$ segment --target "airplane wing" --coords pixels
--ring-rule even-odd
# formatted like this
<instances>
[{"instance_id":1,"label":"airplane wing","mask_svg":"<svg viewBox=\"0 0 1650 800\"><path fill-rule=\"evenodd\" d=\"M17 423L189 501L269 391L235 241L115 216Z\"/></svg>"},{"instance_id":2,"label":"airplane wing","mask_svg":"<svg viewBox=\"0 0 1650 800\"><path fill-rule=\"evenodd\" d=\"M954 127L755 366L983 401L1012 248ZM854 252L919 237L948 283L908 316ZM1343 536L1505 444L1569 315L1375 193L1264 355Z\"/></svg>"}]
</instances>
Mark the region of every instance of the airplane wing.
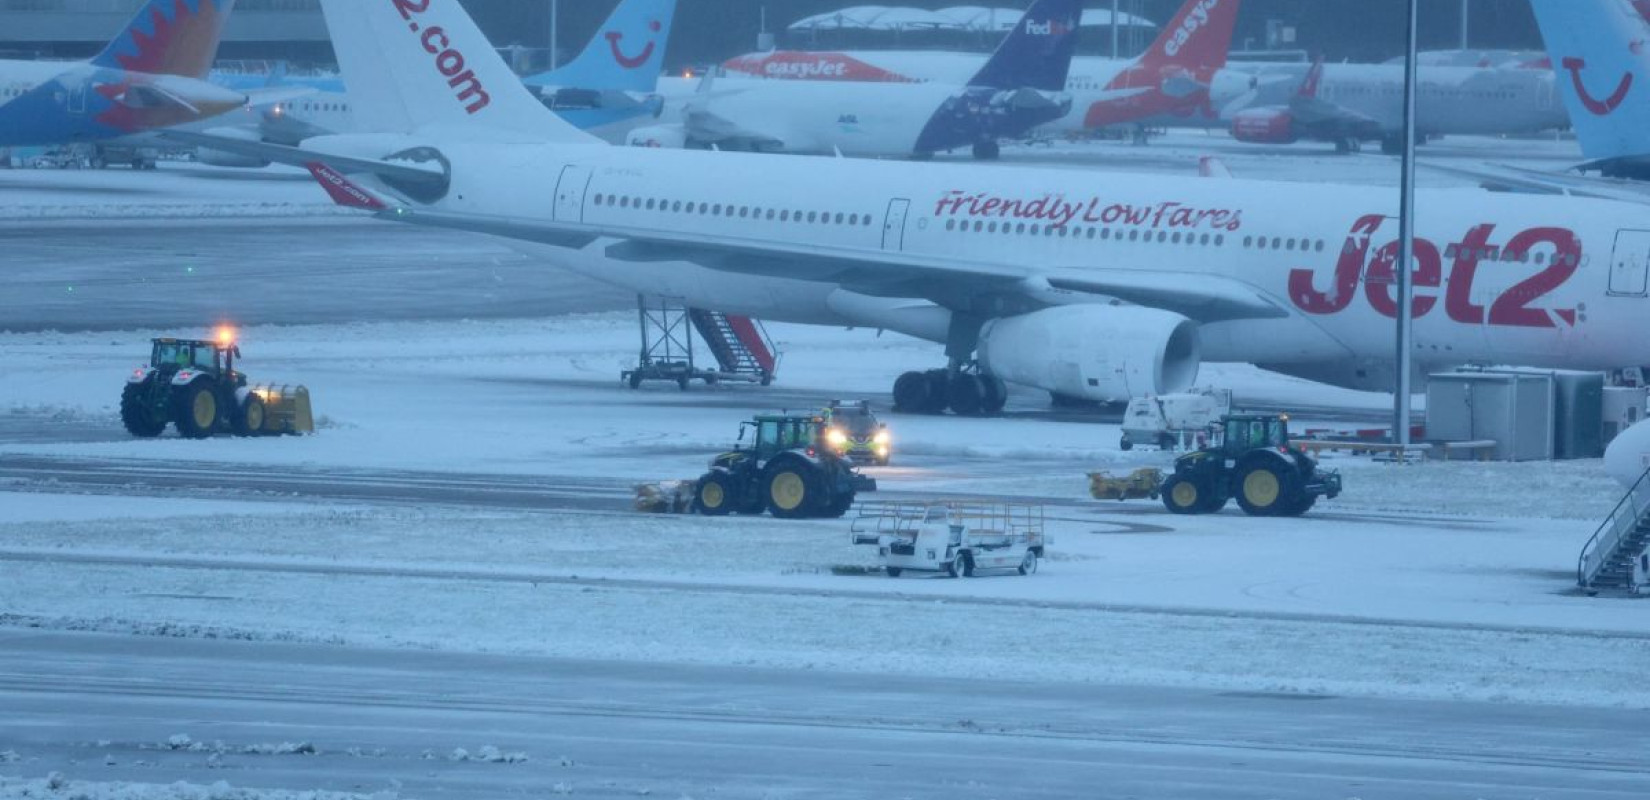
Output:
<instances>
[{"instance_id":1,"label":"airplane wing","mask_svg":"<svg viewBox=\"0 0 1650 800\"><path fill-rule=\"evenodd\" d=\"M273 143L245 140L180 130L166 130L157 134L162 138L185 145L200 147L306 168L317 162L324 163L343 174L371 174L402 185L442 190L447 184L448 176L437 167L420 165L409 162L391 162L375 159L321 153Z\"/></svg>"},{"instance_id":2,"label":"airplane wing","mask_svg":"<svg viewBox=\"0 0 1650 800\"><path fill-rule=\"evenodd\" d=\"M1484 188L1493 191L1572 196L1640 203L1650 203L1650 185L1634 181L1541 171L1511 165L1486 164L1481 167L1463 167L1419 161L1419 165L1426 169L1475 181Z\"/></svg>"}]
</instances>

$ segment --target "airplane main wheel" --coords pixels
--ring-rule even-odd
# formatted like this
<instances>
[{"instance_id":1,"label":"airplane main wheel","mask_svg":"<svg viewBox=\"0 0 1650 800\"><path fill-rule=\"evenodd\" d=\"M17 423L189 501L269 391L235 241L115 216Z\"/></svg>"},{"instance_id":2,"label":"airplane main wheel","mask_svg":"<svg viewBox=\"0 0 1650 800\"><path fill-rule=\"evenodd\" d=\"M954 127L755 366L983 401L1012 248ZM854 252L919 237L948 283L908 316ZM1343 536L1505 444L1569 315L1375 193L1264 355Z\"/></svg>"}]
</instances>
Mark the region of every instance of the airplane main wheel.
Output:
<instances>
[{"instance_id":1,"label":"airplane main wheel","mask_svg":"<svg viewBox=\"0 0 1650 800\"><path fill-rule=\"evenodd\" d=\"M944 369L930 370L926 375L929 385L929 394L923 413L938 415L944 413L949 404L951 380L949 372Z\"/></svg>"},{"instance_id":2,"label":"airplane main wheel","mask_svg":"<svg viewBox=\"0 0 1650 800\"><path fill-rule=\"evenodd\" d=\"M959 416L979 416L983 413L987 399L985 386L979 376L968 374L960 374L950 381L948 399L951 410Z\"/></svg>"},{"instance_id":3,"label":"airplane main wheel","mask_svg":"<svg viewBox=\"0 0 1650 800\"><path fill-rule=\"evenodd\" d=\"M894 410L903 413L925 413L929 403L930 381L925 373L912 371L902 374L894 384Z\"/></svg>"},{"instance_id":4,"label":"airplane main wheel","mask_svg":"<svg viewBox=\"0 0 1650 800\"><path fill-rule=\"evenodd\" d=\"M1000 159L1001 151L999 143L995 141L977 142L973 147L973 155L976 160L983 160L990 161Z\"/></svg>"},{"instance_id":5,"label":"airplane main wheel","mask_svg":"<svg viewBox=\"0 0 1650 800\"><path fill-rule=\"evenodd\" d=\"M983 411L986 415L995 416L1001 414L1006 405L1008 398L1007 384L999 378L989 375L980 375L985 391L985 395Z\"/></svg>"}]
</instances>

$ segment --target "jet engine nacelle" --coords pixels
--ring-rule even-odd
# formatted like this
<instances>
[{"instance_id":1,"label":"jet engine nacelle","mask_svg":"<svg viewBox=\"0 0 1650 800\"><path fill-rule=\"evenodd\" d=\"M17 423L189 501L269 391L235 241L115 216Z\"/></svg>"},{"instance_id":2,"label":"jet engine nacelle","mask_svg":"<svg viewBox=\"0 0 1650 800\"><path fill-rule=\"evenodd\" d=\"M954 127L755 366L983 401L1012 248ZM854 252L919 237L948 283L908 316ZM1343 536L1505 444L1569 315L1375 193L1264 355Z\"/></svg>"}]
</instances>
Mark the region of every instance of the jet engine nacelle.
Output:
<instances>
[{"instance_id":1,"label":"jet engine nacelle","mask_svg":"<svg viewBox=\"0 0 1650 800\"><path fill-rule=\"evenodd\" d=\"M1294 119L1288 111L1273 109L1252 109L1239 112L1233 116L1231 132L1234 138L1242 142L1264 144L1291 144L1297 142L1300 137L1294 126Z\"/></svg>"},{"instance_id":2,"label":"jet engine nacelle","mask_svg":"<svg viewBox=\"0 0 1650 800\"><path fill-rule=\"evenodd\" d=\"M626 145L634 147L681 149L686 147L688 140L686 129L679 125L658 125L634 129L627 135Z\"/></svg>"},{"instance_id":3,"label":"jet engine nacelle","mask_svg":"<svg viewBox=\"0 0 1650 800\"><path fill-rule=\"evenodd\" d=\"M196 149L196 161L210 166L230 168L250 168L254 169L268 167L271 162L251 156L247 156L204 147ZM215 128L205 131L206 135L252 142L260 141L260 137L255 131L239 128Z\"/></svg>"},{"instance_id":4,"label":"jet engine nacelle","mask_svg":"<svg viewBox=\"0 0 1650 800\"><path fill-rule=\"evenodd\" d=\"M981 331L978 352L982 367L1003 380L1069 396L1104 402L1121 401L1145 395L1183 392L1194 384L1201 363L1197 326L1186 318L1170 312L1135 306L1078 305L1058 307L989 322Z\"/></svg>"},{"instance_id":5,"label":"jet engine nacelle","mask_svg":"<svg viewBox=\"0 0 1650 800\"><path fill-rule=\"evenodd\" d=\"M1614 438L1605 450L1604 465L1607 472L1626 488L1632 488L1650 467L1650 419L1629 427Z\"/></svg>"}]
</instances>

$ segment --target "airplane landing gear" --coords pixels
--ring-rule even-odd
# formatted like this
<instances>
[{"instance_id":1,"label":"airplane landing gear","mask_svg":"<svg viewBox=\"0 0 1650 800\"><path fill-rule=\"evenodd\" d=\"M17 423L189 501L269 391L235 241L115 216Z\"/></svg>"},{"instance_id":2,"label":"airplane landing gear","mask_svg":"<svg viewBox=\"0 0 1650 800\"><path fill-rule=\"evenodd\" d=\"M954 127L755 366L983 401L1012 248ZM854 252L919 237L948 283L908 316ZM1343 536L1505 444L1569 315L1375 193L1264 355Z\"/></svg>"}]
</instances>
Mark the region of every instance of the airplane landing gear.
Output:
<instances>
[{"instance_id":1,"label":"airplane landing gear","mask_svg":"<svg viewBox=\"0 0 1650 800\"><path fill-rule=\"evenodd\" d=\"M922 372L908 372L901 375L894 385L894 407L897 412L936 415L949 410L960 416L991 416L1000 414L1006 404L1008 395L1005 382L993 376L971 372L941 369Z\"/></svg>"},{"instance_id":2,"label":"airplane landing gear","mask_svg":"<svg viewBox=\"0 0 1650 800\"><path fill-rule=\"evenodd\" d=\"M994 141L984 141L973 144L972 153L975 160L991 161L998 160L1001 154L999 142Z\"/></svg>"}]
</instances>

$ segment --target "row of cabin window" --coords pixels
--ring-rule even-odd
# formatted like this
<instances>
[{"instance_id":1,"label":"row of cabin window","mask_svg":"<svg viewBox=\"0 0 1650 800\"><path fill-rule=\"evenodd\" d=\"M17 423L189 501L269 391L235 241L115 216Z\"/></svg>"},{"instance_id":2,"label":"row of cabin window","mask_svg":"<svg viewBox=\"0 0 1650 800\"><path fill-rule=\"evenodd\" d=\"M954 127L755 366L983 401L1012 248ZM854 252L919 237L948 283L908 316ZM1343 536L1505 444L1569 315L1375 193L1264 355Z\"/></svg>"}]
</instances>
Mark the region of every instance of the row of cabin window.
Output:
<instances>
[{"instance_id":1,"label":"row of cabin window","mask_svg":"<svg viewBox=\"0 0 1650 800\"><path fill-rule=\"evenodd\" d=\"M696 202L669 201L660 199L608 195L597 193L593 198L594 205L629 209L722 216L785 222L791 221L854 226L870 226L873 221L871 214L851 214L824 212L808 212Z\"/></svg>"},{"instance_id":2,"label":"row of cabin window","mask_svg":"<svg viewBox=\"0 0 1650 800\"><path fill-rule=\"evenodd\" d=\"M1114 238L1120 241L1154 241L1153 233L1149 232L1143 234L1138 230L1130 230L1126 236L1121 230L1114 232L1109 228L1077 227L1006 222L962 221L951 219L946 222L946 231L952 231L1036 235L1109 240ZM1182 244L1224 245L1224 235L1185 233L1171 233L1158 231L1154 240L1160 243Z\"/></svg>"}]
</instances>

